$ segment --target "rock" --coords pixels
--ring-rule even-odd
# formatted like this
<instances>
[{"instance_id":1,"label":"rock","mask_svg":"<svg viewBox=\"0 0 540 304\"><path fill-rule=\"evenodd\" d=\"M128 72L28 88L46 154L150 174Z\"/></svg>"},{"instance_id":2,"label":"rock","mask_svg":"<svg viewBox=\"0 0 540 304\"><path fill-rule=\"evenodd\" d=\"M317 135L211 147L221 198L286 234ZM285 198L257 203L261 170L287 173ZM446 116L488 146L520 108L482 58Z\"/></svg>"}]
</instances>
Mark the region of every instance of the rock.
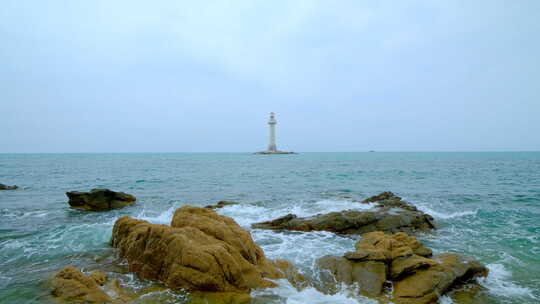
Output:
<instances>
[{"instance_id":1,"label":"rock","mask_svg":"<svg viewBox=\"0 0 540 304\"><path fill-rule=\"evenodd\" d=\"M189 304L246 304L251 302L251 298L249 294L244 293L226 292L192 292L189 297Z\"/></svg>"},{"instance_id":2,"label":"rock","mask_svg":"<svg viewBox=\"0 0 540 304\"><path fill-rule=\"evenodd\" d=\"M400 257L396 259L391 262L390 271L390 277L395 280L399 279L399 278L413 273L419 269L423 268L427 268L434 265L438 264L432 259L425 258L417 255L412 255L407 257Z\"/></svg>"},{"instance_id":3,"label":"rock","mask_svg":"<svg viewBox=\"0 0 540 304\"><path fill-rule=\"evenodd\" d=\"M293 214L289 214L285 216L269 221L252 224L253 228L281 230L310 231L328 231L343 234L360 234L375 231L381 231L390 233L403 232L412 233L416 231L428 231L435 228L432 217L424 213L395 195L391 192L384 192L380 194L364 200L363 203L377 203L375 207L371 210L348 210L317 215L309 217L300 218ZM425 251L422 255L429 256L431 252Z\"/></svg>"},{"instance_id":4,"label":"rock","mask_svg":"<svg viewBox=\"0 0 540 304\"><path fill-rule=\"evenodd\" d=\"M6 185L2 184L0 184L0 190L14 190L18 189L18 186L15 185L11 186Z\"/></svg>"},{"instance_id":5,"label":"rock","mask_svg":"<svg viewBox=\"0 0 540 304\"><path fill-rule=\"evenodd\" d=\"M364 203L377 203L377 207L382 208L386 207L387 208L399 208L404 210L415 211L419 211L415 206L407 202L403 201L401 197L396 196L393 192L383 192L379 194L371 197L361 202Z\"/></svg>"},{"instance_id":6,"label":"rock","mask_svg":"<svg viewBox=\"0 0 540 304\"><path fill-rule=\"evenodd\" d=\"M107 282L108 278L106 274L102 271L100 270L96 270L89 275L98 285L103 286Z\"/></svg>"},{"instance_id":7,"label":"rock","mask_svg":"<svg viewBox=\"0 0 540 304\"><path fill-rule=\"evenodd\" d=\"M346 258L327 255L317 260L318 267L322 270L321 274L321 278L326 285L326 292L334 293L338 291L340 287L338 283L344 283L348 286L358 282L361 294L374 297L381 294L386 278L387 267L384 262L374 261L368 260L359 262L350 260Z\"/></svg>"},{"instance_id":8,"label":"rock","mask_svg":"<svg viewBox=\"0 0 540 304\"><path fill-rule=\"evenodd\" d=\"M67 301L77 301L87 303L108 303L112 302L112 299L106 292L99 288L99 285L92 276L85 275L76 268L72 266L66 266L54 276L52 281L53 287L52 294L55 296Z\"/></svg>"},{"instance_id":9,"label":"rock","mask_svg":"<svg viewBox=\"0 0 540 304\"><path fill-rule=\"evenodd\" d=\"M230 201L219 201L217 204L213 205L208 205L204 207L206 208L213 209L217 209L222 208L226 206L234 205L238 204L238 203Z\"/></svg>"},{"instance_id":10,"label":"rock","mask_svg":"<svg viewBox=\"0 0 540 304\"><path fill-rule=\"evenodd\" d=\"M93 189L89 192L79 192L77 191L65 192L69 199L68 203L72 208L96 211L102 211L121 208L135 203L136 199L134 196L123 192L117 192L106 189Z\"/></svg>"},{"instance_id":11,"label":"rock","mask_svg":"<svg viewBox=\"0 0 540 304\"><path fill-rule=\"evenodd\" d=\"M475 260L456 254L447 253L435 257L437 264L423 270L417 271L394 284L394 302L401 304L413 304L435 303L440 296L454 285L469 281L474 278L483 276L487 276L488 269Z\"/></svg>"},{"instance_id":12,"label":"rock","mask_svg":"<svg viewBox=\"0 0 540 304\"><path fill-rule=\"evenodd\" d=\"M414 237L401 232L391 235L379 231L363 234L361 239L356 245L356 251L346 253L343 257L325 256L316 261L321 271L321 277L324 283L323 290L335 292L339 282L347 285L358 284L362 295L377 297L382 295L385 281L390 280L393 284L393 302L406 304L413 303L435 303L440 296L454 286L467 282L476 277L487 275L488 269L474 259L455 254L442 254L430 259L425 257L430 250L426 248ZM423 253L423 257L416 253Z\"/></svg>"},{"instance_id":13,"label":"rock","mask_svg":"<svg viewBox=\"0 0 540 304\"><path fill-rule=\"evenodd\" d=\"M291 284L293 286L299 291L309 286L310 285L305 276L299 273L297 269L292 264L285 260L274 260L274 265L280 270L283 275Z\"/></svg>"},{"instance_id":14,"label":"rock","mask_svg":"<svg viewBox=\"0 0 540 304\"><path fill-rule=\"evenodd\" d=\"M189 291L220 292L233 292L246 293L255 288L274 287L276 284L266 279L275 279L285 277L275 264L266 259L263 250L254 243L249 232L243 229L231 218L219 215L212 209L187 206L175 210L171 226L154 224L124 216L117 220L113 229L112 246L118 248L120 256L127 259L130 271L137 273L140 277L159 281L173 289L183 289Z\"/></svg>"},{"instance_id":15,"label":"rock","mask_svg":"<svg viewBox=\"0 0 540 304\"><path fill-rule=\"evenodd\" d=\"M381 231L391 233L399 232L401 231L411 233L418 231L428 231L435 228L432 222L433 218L429 215L418 210L413 206L401 201L399 203L393 202L387 206L385 202L391 202L387 200L380 203L377 207L372 210L348 210L317 215L309 217L300 218L293 214L289 214L285 216L269 221L253 224L252 228L280 230L311 231L328 231L343 234L360 234L375 231Z\"/></svg>"},{"instance_id":16,"label":"rock","mask_svg":"<svg viewBox=\"0 0 540 304\"><path fill-rule=\"evenodd\" d=\"M377 195L376 195L364 200L363 203L369 203L381 201L389 199L393 199L396 198L400 199L399 197L395 196L395 194L391 192L383 192Z\"/></svg>"}]
</instances>

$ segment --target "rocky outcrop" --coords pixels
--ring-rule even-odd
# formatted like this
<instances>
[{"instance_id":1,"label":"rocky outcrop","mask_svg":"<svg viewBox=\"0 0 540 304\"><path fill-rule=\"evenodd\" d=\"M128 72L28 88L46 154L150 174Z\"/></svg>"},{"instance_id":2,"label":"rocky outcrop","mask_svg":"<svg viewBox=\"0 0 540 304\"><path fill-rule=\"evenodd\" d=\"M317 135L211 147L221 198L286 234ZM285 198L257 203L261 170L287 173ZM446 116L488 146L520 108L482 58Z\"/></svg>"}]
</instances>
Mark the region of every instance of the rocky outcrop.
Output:
<instances>
[{"instance_id":1,"label":"rocky outcrop","mask_svg":"<svg viewBox=\"0 0 540 304\"><path fill-rule=\"evenodd\" d=\"M15 190L19 188L19 187L15 185L11 186L6 185L2 184L0 184L0 190Z\"/></svg>"},{"instance_id":2,"label":"rocky outcrop","mask_svg":"<svg viewBox=\"0 0 540 304\"><path fill-rule=\"evenodd\" d=\"M68 203L72 208L96 211L102 211L122 208L126 206L134 204L136 200L135 196L122 192L117 192L106 189L93 189L89 192L81 192L77 191L65 192L69 199Z\"/></svg>"},{"instance_id":3,"label":"rocky outcrop","mask_svg":"<svg viewBox=\"0 0 540 304\"><path fill-rule=\"evenodd\" d=\"M52 295L58 298L71 303L115 303L113 304L127 303L130 299L121 293L118 280L112 280L105 286L108 281L106 274L98 270L93 272L88 275L84 274L79 270L72 266L66 266L53 277L52 282Z\"/></svg>"},{"instance_id":4,"label":"rocky outcrop","mask_svg":"<svg viewBox=\"0 0 540 304\"><path fill-rule=\"evenodd\" d=\"M415 237L402 233L398 233L391 235L380 232L371 232L363 235L361 240L356 244L356 251L346 253L343 257L325 256L316 261L321 271L321 278L325 283L324 288L331 292L336 290L336 283L344 283L348 286L358 282L361 294L373 297L382 296L385 282L390 281L393 286L393 294L389 296L393 302L399 304L420 304L435 303L440 296L454 286L470 281L478 276L486 276L488 272L487 268L474 259L451 253L437 255L433 257L430 249L424 247Z\"/></svg>"},{"instance_id":5,"label":"rocky outcrop","mask_svg":"<svg viewBox=\"0 0 540 304\"><path fill-rule=\"evenodd\" d=\"M407 202L402 200L402 198L397 196L391 192L383 192L362 201L362 203L368 204L369 203L377 203L377 207L382 209L393 208L397 208L414 212L419 212L419 210L413 205Z\"/></svg>"},{"instance_id":6,"label":"rocky outcrop","mask_svg":"<svg viewBox=\"0 0 540 304\"><path fill-rule=\"evenodd\" d=\"M253 228L281 230L310 231L327 231L345 234L360 234L375 231L381 231L390 233L401 232L411 233L417 231L427 231L435 228L432 217L422 212L415 207L389 192L385 192L375 197L373 197L365 201L367 203L378 202L371 210L348 210L317 215L309 217L300 218L293 214L290 214L270 221L252 224Z\"/></svg>"},{"instance_id":7,"label":"rocky outcrop","mask_svg":"<svg viewBox=\"0 0 540 304\"><path fill-rule=\"evenodd\" d=\"M209 205L205 206L205 208L212 209L218 209L222 208L226 206L235 205L239 204L238 203L230 201L219 201L217 204L213 205Z\"/></svg>"},{"instance_id":8,"label":"rocky outcrop","mask_svg":"<svg viewBox=\"0 0 540 304\"><path fill-rule=\"evenodd\" d=\"M112 246L118 248L120 256L127 259L130 271L137 273L140 277L159 281L171 288L191 291L230 292L247 293L253 288L276 286L267 278L274 279L284 277L278 266L266 258L261 248L254 243L249 232L243 229L231 218L219 215L213 209L185 206L176 210L170 226L150 223L128 217L123 217L117 220L113 229Z\"/></svg>"}]
</instances>

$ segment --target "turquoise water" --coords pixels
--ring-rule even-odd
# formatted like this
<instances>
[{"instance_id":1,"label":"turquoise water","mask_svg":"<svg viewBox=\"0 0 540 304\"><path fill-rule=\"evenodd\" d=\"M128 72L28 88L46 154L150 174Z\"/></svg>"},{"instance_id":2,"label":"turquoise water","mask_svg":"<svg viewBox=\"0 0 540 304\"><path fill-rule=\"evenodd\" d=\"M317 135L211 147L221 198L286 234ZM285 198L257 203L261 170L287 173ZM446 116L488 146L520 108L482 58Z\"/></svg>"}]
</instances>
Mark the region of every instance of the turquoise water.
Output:
<instances>
[{"instance_id":1,"label":"turquoise water","mask_svg":"<svg viewBox=\"0 0 540 304\"><path fill-rule=\"evenodd\" d=\"M434 216L439 229L435 233L420 235L420 239L437 252L459 252L476 257L491 269L489 277L481 282L490 303L540 303L540 152L497 153L378 153L307 153L296 155L255 155L244 153L108 154L0 154L0 183L19 185L23 189L14 191L0 191L0 303L49 303L47 279L64 265L73 264L85 269L106 268L112 276L120 278L123 284L136 290L150 284L115 270L109 263L115 252L108 246L112 225L119 216L128 215L159 223L169 223L174 209L186 204L201 206L221 200L234 200L242 204L218 210L222 214L232 217L247 230L252 222L271 219L290 212L305 215L361 207L351 200L365 198L383 191L392 191ZM315 276L314 259L326 254L340 254L352 249L356 240L327 233L278 233L260 230L251 230L253 237L270 258L288 258L307 276ZM90 213L68 209L65 191L86 190L100 186L137 195L138 202L135 206L104 213ZM254 292L255 301L270 303L368 303L367 299L349 298L346 292L330 296L321 295L314 288L298 292L284 283L279 289ZM166 298L162 303L183 303L182 296ZM452 303L448 297L441 302Z\"/></svg>"}]
</instances>

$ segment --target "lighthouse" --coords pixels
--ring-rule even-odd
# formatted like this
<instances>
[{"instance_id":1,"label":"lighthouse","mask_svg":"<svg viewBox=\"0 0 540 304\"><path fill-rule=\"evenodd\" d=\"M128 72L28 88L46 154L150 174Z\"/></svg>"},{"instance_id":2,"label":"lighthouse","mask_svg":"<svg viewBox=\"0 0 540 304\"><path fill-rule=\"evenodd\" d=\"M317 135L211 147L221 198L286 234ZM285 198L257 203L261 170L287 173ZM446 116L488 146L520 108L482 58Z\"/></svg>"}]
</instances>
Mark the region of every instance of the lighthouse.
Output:
<instances>
[{"instance_id":1,"label":"lighthouse","mask_svg":"<svg viewBox=\"0 0 540 304\"><path fill-rule=\"evenodd\" d=\"M269 128L269 143L267 151L270 152L277 152L276 144L275 131L275 126L277 123L277 121L275 119L275 113L273 112L270 113L270 118L268 122Z\"/></svg>"},{"instance_id":2,"label":"lighthouse","mask_svg":"<svg viewBox=\"0 0 540 304\"><path fill-rule=\"evenodd\" d=\"M281 151L277 150L276 141L276 136L275 129L277 122L275 118L275 113L271 111L270 116L270 117L268 121L269 131L269 136L268 141L269 139L268 147L266 151L257 152L254 154L297 154L294 152L289 152Z\"/></svg>"}]
</instances>

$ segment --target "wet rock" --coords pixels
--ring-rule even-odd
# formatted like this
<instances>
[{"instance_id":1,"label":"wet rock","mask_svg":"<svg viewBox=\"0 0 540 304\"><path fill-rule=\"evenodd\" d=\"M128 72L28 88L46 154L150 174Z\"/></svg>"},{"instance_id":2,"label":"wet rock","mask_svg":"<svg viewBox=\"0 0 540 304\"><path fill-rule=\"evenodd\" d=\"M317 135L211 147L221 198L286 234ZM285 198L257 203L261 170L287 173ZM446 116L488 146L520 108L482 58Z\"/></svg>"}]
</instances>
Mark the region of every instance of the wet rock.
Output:
<instances>
[{"instance_id":1,"label":"wet rock","mask_svg":"<svg viewBox=\"0 0 540 304\"><path fill-rule=\"evenodd\" d=\"M67 301L90 303L110 303L114 300L103 290L98 286L102 285L95 281L92 275L89 276L84 274L76 268L72 266L66 266L54 276L52 281L53 289L52 293L54 296Z\"/></svg>"},{"instance_id":2,"label":"wet rock","mask_svg":"<svg viewBox=\"0 0 540 304\"><path fill-rule=\"evenodd\" d=\"M6 185L2 184L0 184L0 190L15 190L19 188L19 187L15 185L11 186Z\"/></svg>"},{"instance_id":3,"label":"wet rock","mask_svg":"<svg viewBox=\"0 0 540 304\"><path fill-rule=\"evenodd\" d=\"M434 259L437 263L429 268L417 271L394 284L394 302L401 304L422 304L435 303L440 296L454 285L469 281L477 277L486 276L488 272L487 268L474 259L469 258L456 254L447 253L436 256Z\"/></svg>"},{"instance_id":4,"label":"wet rock","mask_svg":"<svg viewBox=\"0 0 540 304\"><path fill-rule=\"evenodd\" d=\"M401 231L411 233L417 231L428 231L434 228L431 216L420 211L413 211L406 209L390 207L379 207L372 210L348 210L317 215L309 217L300 218L293 214L289 214L271 221L256 223L252 225L253 228L279 230L310 231L328 231L343 234L360 234L375 231L382 231L392 233Z\"/></svg>"},{"instance_id":5,"label":"wet rock","mask_svg":"<svg viewBox=\"0 0 540 304\"><path fill-rule=\"evenodd\" d=\"M432 258L427 258L416 253L432 253L426 248L413 236L409 236L404 233L398 233L391 235L380 232L371 232L363 235L361 240L356 244L356 251L345 253L343 257L325 256L316 261L321 271L321 277L324 283L323 290L334 291L340 282L348 285L359 284L361 295L376 297L383 295L384 284L388 279L393 285L392 302L399 304L435 303L440 296L454 286L469 282L473 279L480 276L486 276L488 272L487 268L474 259L455 254L442 254Z\"/></svg>"},{"instance_id":6,"label":"wet rock","mask_svg":"<svg viewBox=\"0 0 540 304\"><path fill-rule=\"evenodd\" d=\"M371 197L361 202L364 203L377 203L377 207L386 209L389 208L397 208L401 209L415 212L419 211L415 206L405 201L403 201L401 197L397 196L391 192L383 192L379 194ZM433 220L431 217L431 221Z\"/></svg>"},{"instance_id":7,"label":"wet rock","mask_svg":"<svg viewBox=\"0 0 540 304\"><path fill-rule=\"evenodd\" d=\"M368 260L362 261L356 261L350 260L344 257L339 257L328 255L317 260L318 267L322 270L321 275L321 279L326 285L323 291L333 293L339 291L340 283L351 285L358 282L361 294L374 297L381 294L386 278L387 265L384 262Z\"/></svg>"},{"instance_id":8,"label":"wet rock","mask_svg":"<svg viewBox=\"0 0 540 304\"><path fill-rule=\"evenodd\" d=\"M235 205L239 204L238 203L230 201L219 201L217 204L213 205L209 205L205 206L205 208L212 209L218 209L222 208L226 206Z\"/></svg>"},{"instance_id":9,"label":"wet rock","mask_svg":"<svg viewBox=\"0 0 540 304\"><path fill-rule=\"evenodd\" d=\"M93 189L89 192L81 192L77 191L65 192L69 199L68 203L72 208L96 211L102 211L121 208L135 203L136 199L134 196L123 192L117 192L106 189Z\"/></svg>"},{"instance_id":10,"label":"wet rock","mask_svg":"<svg viewBox=\"0 0 540 304\"><path fill-rule=\"evenodd\" d=\"M400 197L395 196L395 194L391 192L383 192L377 195L376 195L364 200L363 203L369 203L381 201L391 199L398 198Z\"/></svg>"},{"instance_id":11,"label":"wet rock","mask_svg":"<svg viewBox=\"0 0 540 304\"><path fill-rule=\"evenodd\" d=\"M117 220L113 229L112 246L118 248L120 256L127 259L130 271L137 273L140 277L159 281L173 289L181 289L189 291L220 292L233 292L246 293L254 288L275 287L275 283L268 280L285 277L278 267L266 258L261 248L254 243L249 232L243 229L231 218L219 215L213 209L185 206L176 210L170 226L154 224L124 216Z\"/></svg>"},{"instance_id":12,"label":"wet rock","mask_svg":"<svg viewBox=\"0 0 540 304\"><path fill-rule=\"evenodd\" d=\"M244 293L226 292L194 292L190 294L189 300L189 304L246 304L251 302L251 298L249 294Z\"/></svg>"},{"instance_id":13,"label":"wet rock","mask_svg":"<svg viewBox=\"0 0 540 304\"><path fill-rule=\"evenodd\" d=\"M291 284L293 286L299 291L309 286L310 285L306 277L298 272L298 269L292 265L292 264L285 260L276 260L272 263L280 270L283 275Z\"/></svg>"},{"instance_id":14,"label":"wet rock","mask_svg":"<svg viewBox=\"0 0 540 304\"><path fill-rule=\"evenodd\" d=\"M272 220L253 224L252 228L279 230L312 231L328 231L343 234L360 234L375 231L381 231L390 233L403 232L412 233L416 231L428 231L435 228L432 217L422 212L412 205L404 201L390 192L385 192L367 199L363 203L377 203L371 210L347 210L338 212L334 212L301 218L291 214ZM424 252L423 255L429 255L429 252Z\"/></svg>"}]
</instances>

